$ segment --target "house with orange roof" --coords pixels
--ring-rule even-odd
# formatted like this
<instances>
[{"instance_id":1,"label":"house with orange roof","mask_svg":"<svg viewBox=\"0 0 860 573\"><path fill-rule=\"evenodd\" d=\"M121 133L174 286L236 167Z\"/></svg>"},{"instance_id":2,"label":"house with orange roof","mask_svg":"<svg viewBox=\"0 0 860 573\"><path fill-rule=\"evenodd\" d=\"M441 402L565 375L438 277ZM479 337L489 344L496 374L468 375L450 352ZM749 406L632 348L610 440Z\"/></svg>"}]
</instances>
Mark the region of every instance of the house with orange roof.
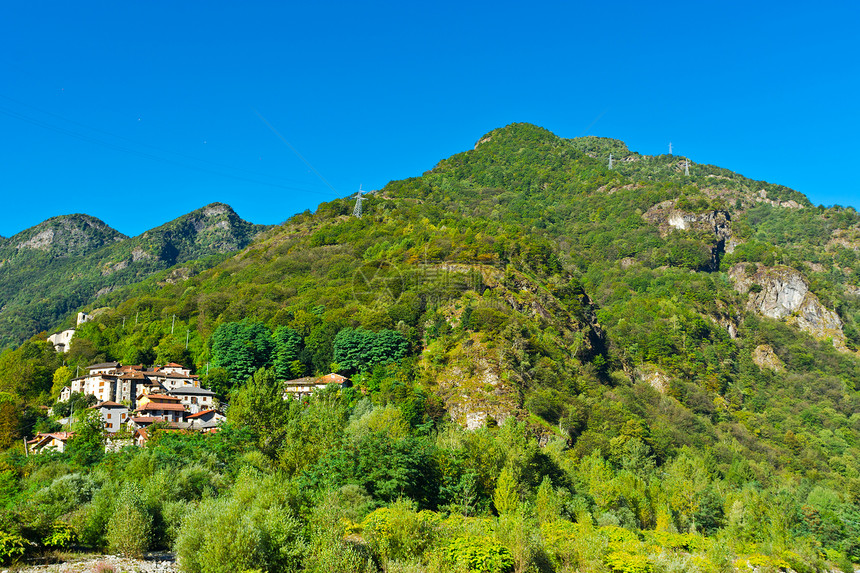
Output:
<instances>
[{"instance_id":1,"label":"house with orange roof","mask_svg":"<svg viewBox=\"0 0 860 573\"><path fill-rule=\"evenodd\" d=\"M75 434L72 432L57 432L53 433L39 433L32 439L27 441L27 451L30 453L42 453L48 451L64 452L67 441Z\"/></svg>"},{"instance_id":2,"label":"house with orange roof","mask_svg":"<svg viewBox=\"0 0 860 573\"><path fill-rule=\"evenodd\" d=\"M343 388L351 387L351 381L346 377L335 373L331 373L326 375L317 377L307 377L291 380L284 382L284 398L291 396L298 398L310 395L313 392L324 388L331 384L336 384Z\"/></svg>"},{"instance_id":3,"label":"house with orange roof","mask_svg":"<svg viewBox=\"0 0 860 573\"><path fill-rule=\"evenodd\" d=\"M190 423L189 428L197 430L204 430L217 427L226 420L226 416L213 409L207 409L187 416L186 420Z\"/></svg>"}]
</instances>

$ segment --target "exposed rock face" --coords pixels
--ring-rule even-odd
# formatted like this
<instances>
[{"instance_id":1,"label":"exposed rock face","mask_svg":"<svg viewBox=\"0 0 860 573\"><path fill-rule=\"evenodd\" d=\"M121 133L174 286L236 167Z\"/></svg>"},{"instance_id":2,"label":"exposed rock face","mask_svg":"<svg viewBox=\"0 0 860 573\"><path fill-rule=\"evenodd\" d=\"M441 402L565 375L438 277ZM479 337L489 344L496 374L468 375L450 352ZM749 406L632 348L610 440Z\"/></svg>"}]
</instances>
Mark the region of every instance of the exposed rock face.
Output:
<instances>
[{"instance_id":1,"label":"exposed rock face","mask_svg":"<svg viewBox=\"0 0 860 573\"><path fill-rule=\"evenodd\" d=\"M848 351L841 321L837 313L824 307L816 295L809 291L808 285L800 272L792 268L783 266L771 267L756 265L754 272L748 272L749 265L741 263L732 267L729 272L729 276L738 292L749 294L747 309L767 317L785 321L818 339L831 338L836 349L842 351Z\"/></svg>"},{"instance_id":2,"label":"exposed rock face","mask_svg":"<svg viewBox=\"0 0 860 573\"><path fill-rule=\"evenodd\" d=\"M111 228L101 220L87 215L67 215L52 218L36 226L19 233L10 240L18 250L38 250L48 252L60 256L65 256L85 254L101 247L114 241L124 240L125 236Z\"/></svg>"},{"instance_id":3,"label":"exposed rock face","mask_svg":"<svg viewBox=\"0 0 860 573\"><path fill-rule=\"evenodd\" d=\"M754 363L762 369L769 369L775 372L781 372L785 370L784 364L780 358L775 353L773 348L770 345L765 344L757 346L753 351L752 358Z\"/></svg>"},{"instance_id":4,"label":"exposed rock face","mask_svg":"<svg viewBox=\"0 0 860 573\"><path fill-rule=\"evenodd\" d=\"M444 401L452 420L471 430L483 427L490 417L500 423L519 411L519 396L515 387L502 379L499 361L492 351L479 342L475 336L459 348L453 349L462 357L458 362L436 373L437 393Z\"/></svg>"},{"instance_id":5,"label":"exposed rock face","mask_svg":"<svg viewBox=\"0 0 860 573\"><path fill-rule=\"evenodd\" d=\"M664 372L656 366L649 364L643 364L635 368L633 375L635 380L649 384L656 390L664 395L668 390L670 385L670 377Z\"/></svg>"},{"instance_id":6,"label":"exposed rock face","mask_svg":"<svg viewBox=\"0 0 860 573\"><path fill-rule=\"evenodd\" d=\"M668 200L655 205L641 216L648 222L658 226L662 237L666 237L673 230L706 232L714 234L714 244L712 248L712 259L709 270L714 271L719 268L719 259L723 252L732 252L737 244L732 235L730 214L726 211L716 210L697 214L677 209L677 200Z\"/></svg>"}]
</instances>

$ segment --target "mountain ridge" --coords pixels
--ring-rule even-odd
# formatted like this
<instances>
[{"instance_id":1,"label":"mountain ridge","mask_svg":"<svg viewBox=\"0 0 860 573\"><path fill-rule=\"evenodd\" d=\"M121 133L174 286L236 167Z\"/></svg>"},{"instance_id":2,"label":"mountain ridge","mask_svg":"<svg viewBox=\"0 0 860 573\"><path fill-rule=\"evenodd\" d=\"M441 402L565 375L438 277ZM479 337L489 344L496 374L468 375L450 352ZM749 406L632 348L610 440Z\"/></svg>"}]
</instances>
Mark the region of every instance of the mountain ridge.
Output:
<instances>
[{"instance_id":1,"label":"mountain ridge","mask_svg":"<svg viewBox=\"0 0 860 573\"><path fill-rule=\"evenodd\" d=\"M133 237L123 235L95 217L79 214L53 217L6 240L0 248L0 346L18 342L40 331L57 327L69 312L122 285L135 283L149 275L180 263L186 263L213 255L222 256L245 247L255 235L270 227L250 224L243 220L225 203L212 203Z\"/></svg>"}]
</instances>

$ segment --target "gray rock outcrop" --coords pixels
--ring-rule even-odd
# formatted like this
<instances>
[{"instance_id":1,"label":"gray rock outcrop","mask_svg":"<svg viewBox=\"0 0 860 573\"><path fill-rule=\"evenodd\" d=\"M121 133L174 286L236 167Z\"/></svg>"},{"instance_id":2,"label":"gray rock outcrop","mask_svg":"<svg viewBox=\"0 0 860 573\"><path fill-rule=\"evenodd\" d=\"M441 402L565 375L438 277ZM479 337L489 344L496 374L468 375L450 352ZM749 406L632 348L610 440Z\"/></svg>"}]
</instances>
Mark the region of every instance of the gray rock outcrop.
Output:
<instances>
[{"instance_id":1,"label":"gray rock outcrop","mask_svg":"<svg viewBox=\"0 0 860 573\"><path fill-rule=\"evenodd\" d=\"M830 339L837 350L848 351L841 321L837 313L825 307L814 293L810 291L807 283L801 273L792 268L783 266L767 267L742 263L734 266L729 270L729 278L740 293L748 295L747 309L760 315L779 320L783 320L818 339Z\"/></svg>"}]
</instances>

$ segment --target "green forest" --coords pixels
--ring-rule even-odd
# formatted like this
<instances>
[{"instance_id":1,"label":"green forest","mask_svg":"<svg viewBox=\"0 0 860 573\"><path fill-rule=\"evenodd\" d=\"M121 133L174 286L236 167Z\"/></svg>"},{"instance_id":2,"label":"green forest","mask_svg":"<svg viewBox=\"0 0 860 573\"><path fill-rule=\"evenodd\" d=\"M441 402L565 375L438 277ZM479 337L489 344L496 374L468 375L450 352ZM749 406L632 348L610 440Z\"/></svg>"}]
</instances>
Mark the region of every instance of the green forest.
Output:
<instances>
[{"instance_id":1,"label":"green forest","mask_svg":"<svg viewBox=\"0 0 860 573\"><path fill-rule=\"evenodd\" d=\"M55 353L42 331L0 353L0 558L8 563L80 550L138 555L152 549L172 550L187 573L310 571L614 572L851 571L860 560L860 361L860 217L853 208L813 206L801 193L710 166L690 163L676 156L641 156L617 140L590 137L565 140L531 124L513 124L482 136L474 149L443 160L421 176L393 182L365 197L362 218L352 217L353 201L337 199L257 234L233 254L192 253L62 312L100 309L95 320L78 326L68 354ZM216 394L228 419L216 434L155 430L147 445L106 453L99 419L80 415L65 452L26 456L21 442L37 432L59 431L56 413L75 410L67 401L47 413L65 386L87 366L104 361L151 365L175 362L192 367ZM334 372L351 378L352 388L331 387L302 399L283 399L283 381ZM806 306L776 318L764 311L787 275L804 287ZM826 336L807 324L832 312ZM68 325L72 314L60 314L49 332Z\"/></svg>"}]
</instances>

